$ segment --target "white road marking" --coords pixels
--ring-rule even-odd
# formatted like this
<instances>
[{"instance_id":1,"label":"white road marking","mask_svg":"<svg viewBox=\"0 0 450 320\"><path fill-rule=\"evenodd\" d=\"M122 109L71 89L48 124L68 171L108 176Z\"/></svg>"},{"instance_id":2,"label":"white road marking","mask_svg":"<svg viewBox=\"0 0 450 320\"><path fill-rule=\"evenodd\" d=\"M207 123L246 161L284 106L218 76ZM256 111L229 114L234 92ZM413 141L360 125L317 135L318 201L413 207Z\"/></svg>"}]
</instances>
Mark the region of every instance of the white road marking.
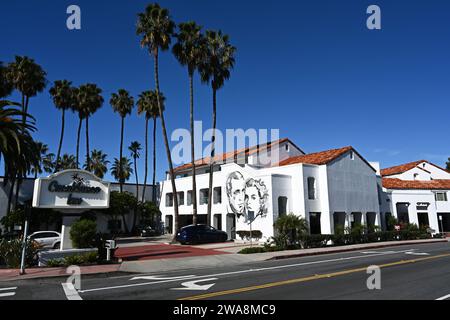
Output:
<instances>
[{"instance_id":1,"label":"white road marking","mask_svg":"<svg viewBox=\"0 0 450 320\"><path fill-rule=\"evenodd\" d=\"M203 282L218 280L218 278L207 278L209 279L204 279L186 282L185 282L180 285L184 286L181 288L173 288L170 290L178 290L201 291L205 291L209 289L215 285L215 283L202 285L199 285L196 283Z\"/></svg>"},{"instance_id":2,"label":"white road marking","mask_svg":"<svg viewBox=\"0 0 450 320\"><path fill-rule=\"evenodd\" d=\"M177 280L182 280L188 278L192 278L196 276L194 275L188 275L186 276L167 277L161 276L140 276L131 278L130 281L137 280Z\"/></svg>"},{"instance_id":3,"label":"white road marking","mask_svg":"<svg viewBox=\"0 0 450 320\"><path fill-rule=\"evenodd\" d=\"M420 256L429 255L429 253L416 252L408 251L410 252L405 252L405 254L410 255L415 255Z\"/></svg>"},{"instance_id":4,"label":"white road marking","mask_svg":"<svg viewBox=\"0 0 450 320\"><path fill-rule=\"evenodd\" d=\"M369 255L356 256L337 258L333 259L316 261L285 265L270 267L266 267L254 269L250 269L238 271L213 274L200 276L196 276L196 278L200 278L217 277L221 276L263 271L272 270L302 266L308 265L321 264L325 263L342 261L358 259L362 259L372 257L395 254L400 253L404 253L411 250L411 249L407 250L378 253ZM123 285L114 286L89 289L78 291L81 293L93 292L98 291L118 289L128 288L156 284L166 283L180 281L180 279L169 279L171 280L166 280Z\"/></svg>"},{"instance_id":5,"label":"white road marking","mask_svg":"<svg viewBox=\"0 0 450 320\"><path fill-rule=\"evenodd\" d=\"M446 300L450 298L450 294L446 295L442 297L435 299L438 301Z\"/></svg>"},{"instance_id":6,"label":"white road marking","mask_svg":"<svg viewBox=\"0 0 450 320\"><path fill-rule=\"evenodd\" d=\"M68 300L83 300L79 295L73 284L74 283L69 282L67 283L62 283L62 286L64 290L66 296Z\"/></svg>"},{"instance_id":7,"label":"white road marking","mask_svg":"<svg viewBox=\"0 0 450 320\"><path fill-rule=\"evenodd\" d=\"M7 292L3 293L0 293L0 298L5 297L10 297L15 295L17 293L13 292ZM17 289L17 287L10 287L6 288L0 288L0 291L13 291Z\"/></svg>"},{"instance_id":8,"label":"white road marking","mask_svg":"<svg viewBox=\"0 0 450 320\"><path fill-rule=\"evenodd\" d=\"M6 293L2 293L1 292L0 297L7 297L14 296L15 294L15 292L10 292Z\"/></svg>"}]
</instances>

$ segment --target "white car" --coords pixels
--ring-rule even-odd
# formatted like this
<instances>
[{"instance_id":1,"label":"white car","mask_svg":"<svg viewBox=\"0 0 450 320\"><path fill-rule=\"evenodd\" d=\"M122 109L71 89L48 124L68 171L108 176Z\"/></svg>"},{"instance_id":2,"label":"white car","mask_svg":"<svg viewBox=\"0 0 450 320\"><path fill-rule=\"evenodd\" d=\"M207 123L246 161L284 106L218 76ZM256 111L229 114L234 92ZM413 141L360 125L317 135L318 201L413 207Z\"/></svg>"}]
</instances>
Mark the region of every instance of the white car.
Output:
<instances>
[{"instance_id":1,"label":"white car","mask_svg":"<svg viewBox=\"0 0 450 320\"><path fill-rule=\"evenodd\" d=\"M57 232L53 231L41 231L33 233L29 236L28 237L29 240L33 240L35 241L44 248L50 248L57 249L60 247L61 239L61 234Z\"/></svg>"}]
</instances>

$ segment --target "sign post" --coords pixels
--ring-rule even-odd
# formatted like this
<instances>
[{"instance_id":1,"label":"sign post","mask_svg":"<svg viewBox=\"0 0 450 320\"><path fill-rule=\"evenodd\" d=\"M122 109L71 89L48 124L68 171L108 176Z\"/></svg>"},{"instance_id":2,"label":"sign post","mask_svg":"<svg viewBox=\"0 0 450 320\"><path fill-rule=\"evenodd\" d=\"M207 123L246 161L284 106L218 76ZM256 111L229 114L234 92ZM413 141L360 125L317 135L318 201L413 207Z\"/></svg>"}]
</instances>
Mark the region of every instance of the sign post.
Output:
<instances>
[{"instance_id":1,"label":"sign post","mask_svg":"<svg viewBox=\"0 0 450 320\"><path fill-rule=\"evenodd\" d=\"M23 236L22 247L21 259L20 270L20 275L24 275L25 273L25 266L26 260L25 262L26 254L27 243L28 229L28 221L30 217L30 207L27 203L25 206L25 223Z\"/></svg>"}]
</instances>

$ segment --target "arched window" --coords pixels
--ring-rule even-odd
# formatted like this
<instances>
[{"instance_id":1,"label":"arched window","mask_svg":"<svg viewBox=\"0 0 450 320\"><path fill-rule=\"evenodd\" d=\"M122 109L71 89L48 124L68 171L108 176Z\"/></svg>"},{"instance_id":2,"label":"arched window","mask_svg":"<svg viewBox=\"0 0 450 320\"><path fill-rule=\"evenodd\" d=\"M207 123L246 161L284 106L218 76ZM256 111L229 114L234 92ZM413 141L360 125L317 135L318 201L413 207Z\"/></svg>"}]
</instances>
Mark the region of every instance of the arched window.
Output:
<instances>
[{"instance_id":1,"label":"arched window","mask_svg":"<svg viewBox=\"0 0 450 320\"><path fill-rule=\"evenodd\" d=\"M316 198L316 179L312 177L308 177L307 181L308 189L308 199L311 200L315 200Z\"/></svg>"}]
</instances>

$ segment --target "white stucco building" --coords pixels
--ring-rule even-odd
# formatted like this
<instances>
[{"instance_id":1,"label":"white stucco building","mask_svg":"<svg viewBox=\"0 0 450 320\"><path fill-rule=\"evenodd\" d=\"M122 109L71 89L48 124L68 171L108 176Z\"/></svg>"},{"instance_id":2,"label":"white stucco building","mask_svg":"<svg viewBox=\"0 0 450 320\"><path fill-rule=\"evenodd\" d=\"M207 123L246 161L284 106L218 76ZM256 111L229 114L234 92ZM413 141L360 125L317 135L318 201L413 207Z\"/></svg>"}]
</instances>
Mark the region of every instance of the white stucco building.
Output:
<instances>
[{"instance_id":1,"label":"white stucco building","mask_svg":"<svg viewBox=\"0 0 450 320\"><path fill-rule=\"evenodd\" d=\"M448 201L450 189L450 173L444 169L436 165L425 160L417 161L381 170L383 191L381 209L385 221L387 216L392 215L402 222L416 223L419 226L428 226L437 232L450 232L450 202Z\"/></svg>"},{"instance_id":2,"label":"white stucco building","mask_svg":"<svg viewBox=\"0 0 450 320\"><path fill-rule=\"evenodd\" d=\"M378 164L370 165L354 148L349 147L308 154L304 152L288 139L282 139L274 142L219 155L215 157L212 215L212 225L217 228L226 231L231 239L236 239L236 232L250 229L249 221L253 219L252 230L260 230L263 234L263 240L273 236L274 232L273 224L279 216L291 213L304 217L308 222L312 233L332 234L336 225L348 226L353 223L360 223L368 225L381 225L380 210L380 198L378 190L379 175L377 173ZM179 201L180 227L192 224L192 188L191 165L187 164L176 168L176 185ZM208 203L209 159L196 160L197 176L197 198L199 223L205 223ZM161 183L161 196L160 209L167 229L173 232L173 193L168 174L166 180ZM275 153L279 154L277 163L266 164L265 159Z\"/></svg>"}]
</instances>

